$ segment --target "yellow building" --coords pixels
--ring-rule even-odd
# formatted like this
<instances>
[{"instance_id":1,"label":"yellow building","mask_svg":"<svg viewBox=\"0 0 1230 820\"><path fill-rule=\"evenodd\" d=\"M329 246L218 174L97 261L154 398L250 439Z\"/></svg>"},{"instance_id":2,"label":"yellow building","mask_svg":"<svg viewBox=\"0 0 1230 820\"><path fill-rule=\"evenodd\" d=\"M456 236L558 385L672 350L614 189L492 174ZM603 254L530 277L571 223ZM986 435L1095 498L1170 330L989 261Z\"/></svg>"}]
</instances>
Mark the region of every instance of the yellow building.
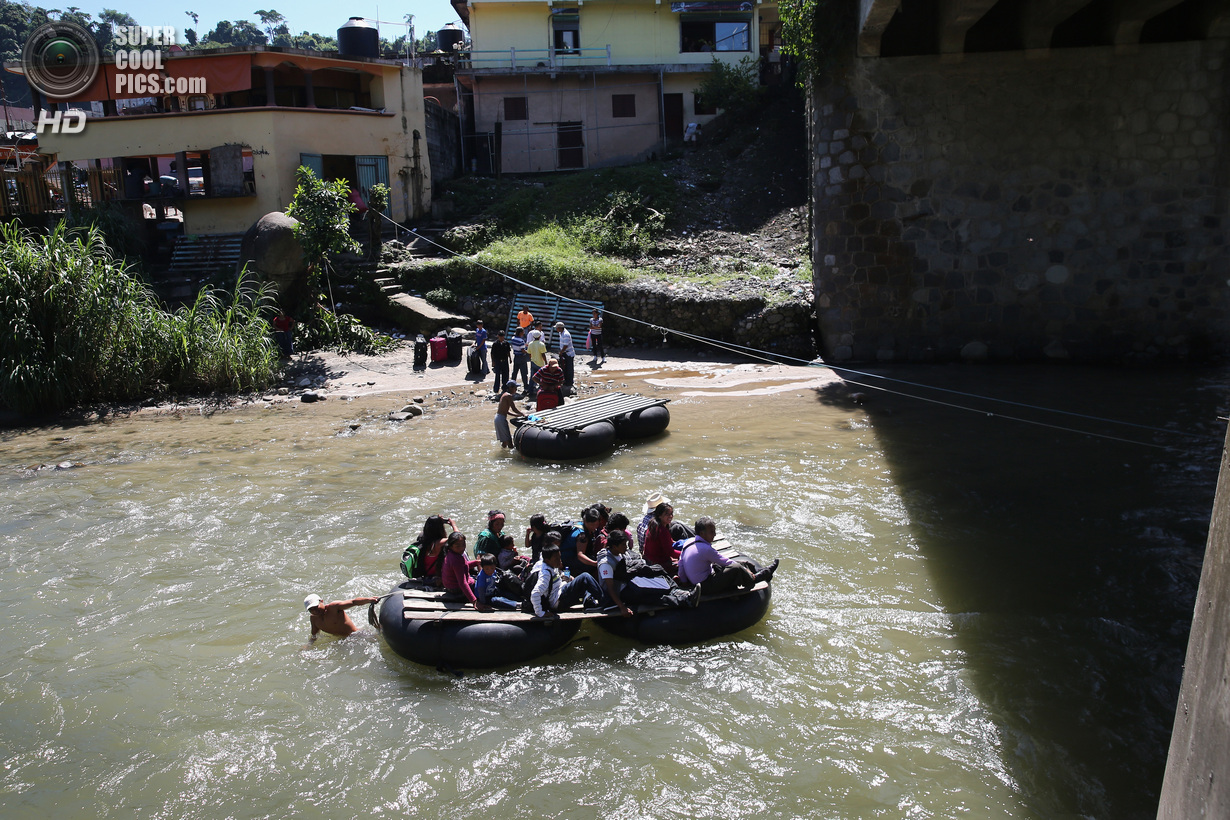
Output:
<instances>
[{"instance_id":1,"label":"yellow building","mask_svg":"<svg viewBox=\"0 0 1230 820\"><path fill-rule=\"evenodd\" d=\"M719 112L698 99L697 88L715 59L732 65L748 57L766 74L776 65L780 30L776 3L739 0L712 2L670 2L666 0L468 0L451 0L469 30L471 42L458 64L457 80L462 89L467 162L478 171L533 172L627 164L642 161L672 142L681 141L692 122L702 126Z\"/></svg>"},{"instance_id":2,"label":"yellow building","mask_svg":"<svg viewBox=\"0 0 1230 820\"><path fill-rule=\"evenodd\" d=\"M163 54L163 77L181 79L191 93L151 98L136 94L145 87L118 77L114 63L104 63L94 84L68 103L102 102L103 117L90 117L79 133L40 133L40 150L60 161L88 167L109 166L119 169L120 198L137 199L165 196L168 186L182 206L186 234L240 233L267 212L284 210L294 197L296 168L306 164L327 179L344 179L361 193L379 181L391 187L389 213L397 222L415 218L430 210L430 174L427 152L421 72L397 61L261 46Z\"/></svg>"}]
</instances>

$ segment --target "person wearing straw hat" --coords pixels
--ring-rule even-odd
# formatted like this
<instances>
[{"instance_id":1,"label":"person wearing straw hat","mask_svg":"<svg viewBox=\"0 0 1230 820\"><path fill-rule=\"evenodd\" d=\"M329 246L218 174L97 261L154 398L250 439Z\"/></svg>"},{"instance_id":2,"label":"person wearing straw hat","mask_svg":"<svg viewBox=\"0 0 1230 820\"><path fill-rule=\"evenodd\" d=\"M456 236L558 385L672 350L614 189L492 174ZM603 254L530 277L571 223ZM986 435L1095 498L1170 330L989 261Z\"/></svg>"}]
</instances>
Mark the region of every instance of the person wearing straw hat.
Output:
<instances>
[{"instance_id":1,"label":"person wearing straw hat","mask_svg":"<svg viewBox=\"0 0 1230 820\"><path fill-rule=\"evenodd\" d=\"M639 550L643 553L645 537L650 523L653 519L655 510L659 504L671 504L671 500L659 491L654 491L647 496L646 504L643 510L643 517L637 527L636 535Z\"/></svg>"},{"instance_id":2,"label":"person wearing straw hat","mask_svg":"<svg viewBox=\"0 0 1230 820\"><path fill-rule=\"evenodd\" d=\"M380 599L376 597L362 597L344 601L334 601L326 604L318 594L309 594L304 601L305 610L309 611L312 631L310 640L314 642L321 631L340 637L346 637L358 631L358 628L345 610L357 606L373 604Z\"/></svg>"}]
</instances>

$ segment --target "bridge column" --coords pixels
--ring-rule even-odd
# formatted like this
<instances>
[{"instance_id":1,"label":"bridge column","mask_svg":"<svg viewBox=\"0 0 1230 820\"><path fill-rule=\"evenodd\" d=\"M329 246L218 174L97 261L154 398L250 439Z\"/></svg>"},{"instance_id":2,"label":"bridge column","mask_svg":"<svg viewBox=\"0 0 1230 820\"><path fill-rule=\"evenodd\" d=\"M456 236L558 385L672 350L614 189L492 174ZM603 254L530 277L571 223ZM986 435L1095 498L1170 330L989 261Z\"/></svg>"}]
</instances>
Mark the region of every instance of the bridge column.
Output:
<instances>
[{"instance_id":1,"label":"bridge column","mask_svg":"<svg viewBox=\"0 0 1230 820\"><path fill-rule=\"evenodd\" d=\"M1178 4L1182 0L1125 0L1115 7L1111 24L1112 40L1115 45L1139 44L1142 27L1148 20Z\"/></svg>"},{"instance_id":2,"label":"bridge column","mask_svg":"<svg viewBox=\"0 0 1230 820\"><path fill-rule=\"evenodd\" d=\"M1024 49L1049 49L1055 27L1088 4L1089 0L1033 0L1024 4L1021 20L1021 30Z\"/></svg>"},{"instance_id":3,"label":"bridge column","mask_svg":"<svg viewBox=\"0 0 1230 820\"><path fill-rule=\"evenodd\" d=\"M900 7L901 0L860 0L860 22L858 40L858 56L863 57L880 57L881 39L885 29Z\"/></svg>"},{"instance_id":4,"label":"bridge column","mask_svg":"<svg viewBox=\"0 0 1230 820\"><path fill-rule=\"evenodd\" d=\"M939 6L940 26L940 53L945 54L963 53L965 44L965 37L969 29L983 17L995 4L996 0L940 0Z\"/></svg>"}]
</instances>

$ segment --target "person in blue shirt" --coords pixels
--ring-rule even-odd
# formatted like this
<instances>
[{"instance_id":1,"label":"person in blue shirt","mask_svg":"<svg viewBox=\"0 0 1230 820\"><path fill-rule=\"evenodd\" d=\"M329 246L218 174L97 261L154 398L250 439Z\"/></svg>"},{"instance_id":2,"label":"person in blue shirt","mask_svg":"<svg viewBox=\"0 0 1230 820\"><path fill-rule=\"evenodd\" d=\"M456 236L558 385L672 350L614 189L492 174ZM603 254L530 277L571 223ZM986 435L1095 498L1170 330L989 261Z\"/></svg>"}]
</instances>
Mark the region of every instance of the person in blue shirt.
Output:
<instances>
[{"instance_id":1,"label":"person in blue shirt","mask_svg":"<svg viewBox=\"0 0 1230 820\"><path fill-rule=\"evenodd\" d=\"M527 351L526 329L518 327L509 343L512 354L512 368L511 379L517 380L528 389L529 381L529 355Z\"/></svg>"},{"instance_id":2,"label":"person in blue shirt","mask_svg":"<svg viewBox=\"0 0 1230 820\"><path fill-rule=\"evenodd\" d=\"M475 342L475 348L478 352L481 365L481 373L484 378L490 371L488 364L486 339L489 337L482 320L476 321Z\"/></svg>"}]
</instances>

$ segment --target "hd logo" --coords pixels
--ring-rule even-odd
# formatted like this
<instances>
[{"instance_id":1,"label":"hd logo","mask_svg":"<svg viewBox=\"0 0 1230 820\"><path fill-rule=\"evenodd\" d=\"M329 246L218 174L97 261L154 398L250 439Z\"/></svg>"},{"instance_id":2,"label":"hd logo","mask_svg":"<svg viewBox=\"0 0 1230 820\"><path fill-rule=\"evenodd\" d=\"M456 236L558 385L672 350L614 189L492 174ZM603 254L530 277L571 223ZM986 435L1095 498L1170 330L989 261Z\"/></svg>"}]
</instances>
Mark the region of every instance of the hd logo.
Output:
<instances>
[{"instance_id":1,"label":"hd logo","mask_svg":"<svg viewBox=\"0 0 1230 820\"><path fill-rule=\"evenodd\" d=\"M49 128L51 134L73 134L82 132L86 123L86 116L83 111L76 110L48 112L44 110L39 112L39 117L36 127L36 133L43 134L45 128Z\"/></svg>"}]
</instances>

